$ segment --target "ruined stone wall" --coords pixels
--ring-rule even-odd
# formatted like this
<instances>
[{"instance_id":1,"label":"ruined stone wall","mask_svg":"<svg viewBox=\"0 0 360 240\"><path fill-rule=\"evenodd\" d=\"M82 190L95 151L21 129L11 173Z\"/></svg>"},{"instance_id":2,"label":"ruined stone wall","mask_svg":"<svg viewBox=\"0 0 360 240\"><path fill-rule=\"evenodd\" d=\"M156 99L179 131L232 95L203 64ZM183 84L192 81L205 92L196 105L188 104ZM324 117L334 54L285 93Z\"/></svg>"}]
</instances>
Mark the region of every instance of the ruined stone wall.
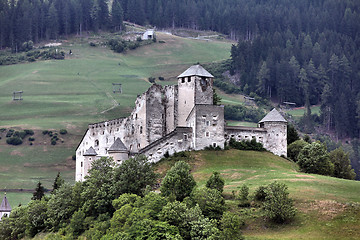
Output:
<instances>
[{"instance_id":1,"label":"ruined stone wall","mask_svg":"<svg viewBox=\"0 0 360 240\"><path fill-rule=\"evenodd\" d=\"M194 144L195 142L194 150L200 150L210 145L215 146L213 147L220 146L222 149L224 146L224 107L215 105L196 105L194 108L195 113L193 111L188 119L188 126L194 126L195 128L194 133L195 131ZM194 115L196 116L194 120ZM193 121L195 120L195 124Z\"/></svg>"},{"instance_id":2,"label":"ruined stone wall","mask_svg":"<svg viewBox=\"0 0 360 240\"><path fill-rule=\"evenodd\" d=\"M195 104L207 104L212 105L213 103L213 79L211 78L207 78L203 77L195 76Z\"/></svg>"},{"instance_id":3,"label":"ruined stone wall","mask_svg":"<svg viewBox=\"0 0 360 240\"><path fill-rule=\"evenodd\" d=\"M194 77L189 77L179 78L178 81L178 126L186 126L186 120L188 116L193 108L195 104L195 77L193 76Z\"/></svg>"},{"instance_id":4,"label":"ruined stone wall","mask_svg":"<svg viewBox=\"0 0 360 240\"><path fill-rule=\"evenodd\" d=\"M147 99L148 91L137 97L135 102L135 106L129 117L125 119L121 127L121 137L120 138L127 147L130 152L136 152L140 149L149 144L147 136L146 119L147 121Z\"/></svg>"},{"instance_id":5,"label":"ruined stone wall","mask_svg":"<svg viewBox=\"0 0 360 240\"><path fill-rule=\"evenodd\" d=\"M251 140L255 138L257 142L263 143L264 144L266 136L267 130L263 128L243 127L239 126L239 127L226 126L225 129L225 140L228 141L232 138L233 138L237 141Z\"/></svg>"},{"instance_id":6,"label":"ruined stone wall","mask_svg":"<svg viewBox=\"0 0 360 240\"><path fill-rule=\"evenodd\" d=\"M146 155L151 162L158 162L164 155L167 151L171 155L177 152L190 150L193 148L191 140L192 138L192 132L191 128L185 127L177 127L176 129L162 138L152 143L148 146L147 146L138 153Z\"/></svg>"},{"instance_id":7,"label":"ruined stone wall","mask_svg":"<svg viewBox=\"0 0 360 240\"><path fill-rule=\"evenodd\" d=\"M164 89L164 94L165 114L165 124L166 134L167 134L173 131L177 125L177 120L178 108L177 110L178 104L178 87L177 85L174 85L170 86L165 86Z\"/></svg>"},{"instance_id":8,"label":"ruined stone wall","mask_svg":"<svg viewBox=\"0 0 360 240\"><path fill-rule=\"evenodd\" d=\"M266 137L264 141L264 148L279 156L283 155L287 157L287 123L283 122L265 122L264 124L264 128L267 129L267 133Z\"/></svg>"},{"instance_id":9,"label":"ruined stone wall","mask_svg":"<svg viewBox=\"0 0 360 240\"><path fill-rule=\"evenodd\" d=\"M163 95L163 90L161 85L153 84L148 90L146 94L146 129L147 139L148 143L155 141L165 135L165 108L163 102L164 102Z\"/></svg>"}]
</instances>

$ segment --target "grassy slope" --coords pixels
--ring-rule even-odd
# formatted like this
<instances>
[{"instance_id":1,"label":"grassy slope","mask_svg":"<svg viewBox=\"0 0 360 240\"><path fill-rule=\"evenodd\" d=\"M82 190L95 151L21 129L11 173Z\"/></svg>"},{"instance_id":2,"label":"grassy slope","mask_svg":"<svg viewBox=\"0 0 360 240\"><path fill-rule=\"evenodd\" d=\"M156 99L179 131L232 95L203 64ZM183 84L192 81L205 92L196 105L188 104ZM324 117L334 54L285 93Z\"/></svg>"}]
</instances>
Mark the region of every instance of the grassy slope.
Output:
<instances>
[{"instance_id":1,"label":"grassy slope","mask_svg":"<svg viewBox=\"0 0 360 240\"><path fill-rule=\"evenodd\" d=\"M248 185L250 189L250 195L259 185L266 185L276 180L286 184L290 193L290 197L294 199L298 212L296 219L288 225L274 226L270 225L261 218L256 220L248 219L244 234L248 239L360 239L360 207L355 211L346 205L352 202L360 203L360 182L333 178L319 175L300 173L296 164L267 152L229 150L227 151L202 151L192 153L193 159L189 162L192 166L192 172L199 186L203 186L213 171L219 171L225 180L225 194L230 195L233 190L237 191L242 184ZM159 169L165 171L173 164L165 161L158 164Z\"/></svg>"},{"instance_id":2,"label":"grassy slope","mask_svg":"<svg viewBox=\"0 0 360 240\"><path fill-rule=\"evenodd\" d=\"M151 84L146 80L151 76L155 77L162 76L168 80L160 84L173 84L179 74L191 65L198 62L203 63L220 61L229 58L231 43L218 41L203 41L187 39L158 33L156 37L166 43L154 43L123 54L118 54L105 47L89 47L89 41L100 42L102 37L94 36L87 38L75 38L68 41L62 41L61 49L67 53L72 50L73 55L67 55L65 60L40 61L32 63L4 66L0 66L0 127L15 127L33 129L40 129L35 138L35 145L30 147L28 141L19 147L10 146L6 144L4 134L0 140L0 189L25 188L35 188L36 182L40 180L47 188L51 188L58 170L68 182L74 182L74 165L69 160L89 123L127 116L133 107L137 95L145 91ZM48 129L58 130L65 127L70 134L65 137L65 143L51 146L49 139L44 139L41 135L41 130ZM30 196L25 193L8 195L10 203L14 206L24 202L24 196ZM12 102L12 91L24 90L23 101ZM123 94L112 94L112 82L122 83ZM112 109L114 102L120 105Z\"/></svg>"}]
</instances>

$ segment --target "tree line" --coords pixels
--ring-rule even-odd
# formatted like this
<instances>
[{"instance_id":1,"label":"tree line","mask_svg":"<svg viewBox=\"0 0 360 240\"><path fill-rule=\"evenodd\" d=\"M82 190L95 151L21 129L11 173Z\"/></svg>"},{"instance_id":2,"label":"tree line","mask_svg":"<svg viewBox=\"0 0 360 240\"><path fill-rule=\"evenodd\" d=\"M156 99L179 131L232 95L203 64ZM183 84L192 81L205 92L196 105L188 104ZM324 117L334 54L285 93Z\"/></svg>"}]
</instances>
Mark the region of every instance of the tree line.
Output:
<instances>
[{"instance_id":1,"label":"tree line","mask_svg":"<svg viewBox=\"0 0 360 240\"><path fill-rule=\"evenodd\" d=\"M33 237L40 233L44 233L44 239L103 239L172 239L176 240L187 239L243 239L241 229L245 224L241 214L226 210L225 200L222 194L225 181L218 172L214 172L206 182L206 187L196 189L196 183L190 172L190 166L184 161L177 161L163 179L160 189L161 193L152 192L150 186L155 184L157 176L152 165L144 157L138 156L125 161L120 165L115 165L111 158L101 158L92 162L92 167L84 182L78 182L72 186L64 182L59 173L55 179L51 195L44 195L45 190L39 181L33 195L32 201L27 205L14 208L9 217L4 217L0 223L0 238L6 240ZM288 196L287 187L283 184L274 182L266 186L261 186L256 190L253 197L249 198L249 188L244 184L236 200L240 207L248 207L251 201L255 201L268 220L277 223L285 223L291 221L297 213L292 201ZM188 154L183 152L177 154L172 160L181 159L186 160Z\"/></svg>"},{"instance_id":2,"label":"tree line","mask_svg":"<svg viewBox=\"0 0 360 240\"><path fill-rule=\"evenodd\" d=\"M110 8L107 0L18 0L0 1L0 48L9 47L14 51L22 51L21 47L24 42L32 41L36 43L42 40L57 39L58 37L70 34L81 34L87 31L110 30L118 31L122 29L123 11L121 7L120 0L113 0Z\"/></svg>"},{"instance_id":3,"label":"tree line","mask_svg":"<svg viewBox=\"0 0 360 240\"><path fill-rule=\"evenodd\" d=\"M360 37L359 33L360 27L360 16L359 12L360 2L356 1L338 1L334 0L312 1L294 1L290 6L288 1L279 1L278 6L268 1L261 3L256 7L263 7L264 13L255 14L251 38L240 38L237 45L232 46L231 53L232 64L230 68L232 73L236 73L240 76L237 85L246 93L256 93L262 97L275 100L279 102L294 102L298 106L305 105L307 110L305 118L311 121L311 112L310 105L318 104L322 107L320 121L326 130L335 131L338 138L351 137L359 137L360 129L360 97L359 93L360 87ZM274 14L269 18L267 30L261 30L256 24L268 10Z\"/></svg>"},{"instance_id":4,"label":"tree line","mask_svg":"<svg viewBox=\"0 0 360 240\"><path fill-rule=\"evenodd\" d=\"M55 39L61 36L71 34L81 34L86 31L110 30L117 31L122 29L123 20L145 25L150 24L159 28L186 28L218 31L239 42L231 48L231 72L240 74L239 88L247 94L254 93L263 97L282 101L294 102L299 105L321 104L321 120L328 130L335 130L339 137L358 137L360 132L360 97L358 93L360 89L360 2L355 0L342 1L338 0L306 0L302 1L278 0L148 0L12 0L0 2L0 48L9 47L14 51L20 51L24 42L32 41L36 43L44 39Z\"/></svg>"}]
</instances>

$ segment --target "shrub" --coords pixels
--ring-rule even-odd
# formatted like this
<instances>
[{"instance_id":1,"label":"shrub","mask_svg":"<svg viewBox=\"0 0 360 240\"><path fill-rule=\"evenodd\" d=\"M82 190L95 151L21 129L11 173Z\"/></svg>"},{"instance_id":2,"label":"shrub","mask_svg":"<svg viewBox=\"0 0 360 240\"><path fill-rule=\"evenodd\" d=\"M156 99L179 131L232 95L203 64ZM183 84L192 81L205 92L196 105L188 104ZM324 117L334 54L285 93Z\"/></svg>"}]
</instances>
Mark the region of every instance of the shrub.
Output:
<instances>
[{"instance_id":1,"label":"shrub","mask_svg":"<svg viewBox=\"0 0 360 240\"><path fill-rule=\"evenodd\" d=\"M155 83L155 78L153 77L149 77L148 80L150 83Z\"/></svg>"},{"instance_id":2,"label":"shrub","mask_svg":"<svg viewBox=\"0 0 360 240\"><path fill-rule=\"evenodd\" d=\"M96 43L92 42L91 42L88 44L92 47L96 47L97 46Z\"/></svg>"},{"instance_id":3,"label":"shrub","mask_svg":"<svg viewBox=\"0 0 360 240\"><path fill-rule=\"evenodd\" d=\"M160 43L165 43L165 41L161 40L157 41Z\"/></svg>"},{"instance_id":4,"label":"shrub","mask_svg":"<svg viewBox=\"0 0 360 240\"><path fill-rule=\"evenodd\" d=\"M6 144L14 145L18 145L22 144L23 141L22 140L20 137L10 137L12 138L8 138L6 142L8 143Z\"/></svg>"},{"instance_id":5,"label":"shrub","mask_svg":"<svg viewBox=\"0 0 360 240\"><path fill-rule=\"evenodd\" d=\"M226 208L225 205L225 201L223 197L219 191L215 189L205 188L201 188L203 189L198 189L193 192L193 198L197 204L198 204L202 211L205 217L209 217L211 219L215 219L220 220Z\"/></svg>"},{"instance_id":6,"label":"shrub","mask_svg":"<svg viewBox=\"0 0 360 240\"><path fill-rule=\"evenodd\" d=\"M13 135L15 137L20 137L18 138L24 139L27 134L25 133L27 132L22 131L18 132L20 131L15 131Z\"/></svg>"},{"instance_id":7,"label":"shrub","mask_svg":"<svg viewBox=\"0 0 360 240\"><path fill-rule=\"evenodd\" d=\"M231 138L229 142L229 146L236 149L241 150L246 150L261 151L265 151L265 149L263 147L262 143L257 142L255 138L254 137L251 141L247 141L249 140L239 142L237 141L233 138Z\"/></svg>"},{"instance_id":8,"label":"shrub","mask_svg":"<svg viewBox=\"0 0 360 240\"><path fill-rule=\"evenodd\" d=\"M326 175L332 175L334 170L334 166L333 164L329 159L329 154L328 154L325 146L319 142L314 142L312 143L307 145L303 147L298 156L298 163L302 171L306 172L307 173L312 173Z\"/></svg>"},{"instance_id":9,"label":"shrub","mask_svg":"<svg viewBox=\"0 0 360 240\"><path fill-rule=\"evenodd\" d=\"M223 191L225 180L221 177L219 172L213 172L213 173L207 181L206 183L206 187L213 189L217 189L221 194Z\"/></svg>"},{"instance_id":10,"label":"shrub","mask_svg":"<svg viewBox=\"0 0 360 240\"><path fill-rule=\"evenodd\" d=\"M60 131L60 134L64 135L67 134L67 130L65 129L60 129L59 133Z\"/></svg>"},{"instance_id":11,"label":"shrub","mask_svg":"<svg viewBox=\"0 0 360 240\"><path fill-rule=\"evenodd\" d=\"M74 155L76 154L72 155L72 160L76 160L76 155Z\"/></svg>"},{"instance_id":12,"label":"shrub","mask_svg":"<svg viewBox=\"0 0 360 240\"><path fill-rule=\"evenodd\" d=\"M24 132L27 134L25 135L30 135L30 136L34 135L34 131L32 130L25 129Z\"/></svg>"},{"instance_id":13,"label":"shrub","mask_svg":"<svg viewBox=\"0 0 360 240\"><path fill-rule=\"evenodd\" d=\"M47 130L43 130L42 133L43 135L47 135L49 131Z\"/></svg>"},{"instance_id":14,"label":"shrub","mask_svg":"<svg viewBox=\"0 0 360 240\"><path fill-rule=\"evenodd\" d=\"M266 186L259 186L255 191L254 195L254 199L258 201L265 201L266 195Z\"/></svg>"},{"instance_id":15,"label":"shrub","mask_svg":"<svg viewBox=\"0 0 360 240\"><path fill-rule=\"evenodd\" d=\"M35 141L35 138L33 137L29 137L29 139L27 140L31 141Z\"/></svg>"},{"instance_id":16,"label":"shrub","mask_svg":"<svg viewBox=\"0 0 360 240\"><path fill-rule=\"evenodd\" d=\"M160 76L157 78L162 81L165 80L164 77Z\"/></svg>"},{"instance_id":17,"label":"shrub","mask_svg":"<svg viewBox=\"0 0 360 240\"><path fill-rule=\"evenodd\" d=\"M6 130L6 128L0 128L0 132L5 132Z\"/></svg>"},{"instance_id":18,"label":"shrub","mask_svg":"<svg viewBox=\"0 0 360 240\"><path fill-rule=\"evenodd\" d=\"M248 199L249 191L249 187L247 185L243 184L240 189L239 196L238 195L239 205L241 207L249 207L250 205L250 203Z\"/></svg>"},{"instance_id":19,"label":"shrub","mask_svg":"<svg viewBox=\"0 0 360 240\"><path fill-rule=\"evenodd\" d=\"M56 143L56 140L52 139L54 140L51 140L51 145L56 145L57 141Z\"/></svg>"},{"instance_id":20,"label":"shrub","mask_svg":"<svg viewBox=\"0 0 360 240\"><path fill-rule=\"evenodd\" d=\"M307 145L308 143L303 140L298 140L296 141L295 141L289 145L288 146L287 150L288 156L291 159L295 162L299 161L298 160L298 156L300 152L303 148L303 147Z\"/></svg>"},{"instance_id":21,"label":"shrub","mask_svg":"<svg viewBox=\"0 0 360 240\"><path fill-rule=\"evenodd\" d=\"M141 42L142 40L142 38L140 36L136 38L136 40L137 42Z\"/></svg>"},{"instance_id":22,"label":"shrub","mask_svg":"<svg viewBox=\"0 0 360 240\"><path fill-rule=\"evenodd\" d=\"M291 199L288 197L289 193L287 191L287 187L285 184L279 183L275 181L267 186L265 190L266 195L264 205L265 216L269 218L272 221L278 223L283 223L292 219L296 215L296 210Z\"/></svg>"},{"instance_id":23,"label":"shrub","mask_svg":"<svg viewBox=\"0 0 360 240\"><path fill-rule=\"evenodd\" d=\"M9 130L6 135L7 138L11 137L14 133L14 130L13 129L9 129Z\"/></svg>"}]
</instances>

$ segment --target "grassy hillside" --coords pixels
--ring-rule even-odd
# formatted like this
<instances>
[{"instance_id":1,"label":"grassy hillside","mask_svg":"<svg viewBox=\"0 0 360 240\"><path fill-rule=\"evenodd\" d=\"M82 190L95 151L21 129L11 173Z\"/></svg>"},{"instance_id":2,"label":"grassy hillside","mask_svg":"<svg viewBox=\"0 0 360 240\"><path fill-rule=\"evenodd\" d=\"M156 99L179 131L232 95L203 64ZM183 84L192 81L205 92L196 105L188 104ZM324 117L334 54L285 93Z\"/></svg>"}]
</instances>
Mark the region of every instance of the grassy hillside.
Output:
<instances>
[{"instance_id":1,"label":"grassy hillside","mask_svg":"<svg viewBox=\"0 0 360 240\"><path fill-rule=\"evenodd\" d=\"M0 134L0 189L34 189L36 184L40 180L47 188L51 188L54 179L59 170L66 181L73 182L75 172L74 163L71 159L75 149L89 123L127 116L132 109L137 95L143 93L150 85L148 77L164 77L166 81L156 81L161 84L174 84L178 75L190 66L198 62L205 63L220 61L229 58L231 43L217 40L207 41L183 38L162 33L157 34L158 42L121 54L115 53L104 46L90 47L89 42L103 42L109 35L105 33L101 35L93 35L82 38L75 37L67 40L60 40L59 50L66 52L65 60L53 60L5 66L0 66L0 128L20 130L25 129L36 129L34 145L30 146L27 140L20 146L11 146L6 143L6 131ZM59 142L55 147L50 144L50 139L45 137L41 134L41 130L58 130L64 128L70 133L64 136L64 143ZM31 197L31 193L8 193L9 199L12 206L27 202ZM12 92L24 90L22 101L12 101ZM123 94L112 92L112 83L122 83ZM68 54L71 49L72 55Z\"/></svg>"},{"instance_id":2,"label":"grassy hillside","mask_svg":"<svg viewBox=\"0 0 360 240\"><path fill-rule=\"evenodd\" d=\"M226 151L203 151L191 153L192 159L188 161L192 167L192 173L201 188L214 170L218 171L225 180L225 195L230 199L232 190L237 191L244 184L249 185L251 195L257 187L276 181L286 184L298 210L297 218L289 225L272 225L265 221L260 212L254 208L241 209L231 201L227 201L228 207L233 211L240 211L246 220L246 225L243 231L247 239L360 239L360 182L329 177L313 174L307 174L299 172L296 164L267 152L230 150ZM164 173L174 162L165 161L158 164L159 171Z\"/></svg>"}]
</instances>

